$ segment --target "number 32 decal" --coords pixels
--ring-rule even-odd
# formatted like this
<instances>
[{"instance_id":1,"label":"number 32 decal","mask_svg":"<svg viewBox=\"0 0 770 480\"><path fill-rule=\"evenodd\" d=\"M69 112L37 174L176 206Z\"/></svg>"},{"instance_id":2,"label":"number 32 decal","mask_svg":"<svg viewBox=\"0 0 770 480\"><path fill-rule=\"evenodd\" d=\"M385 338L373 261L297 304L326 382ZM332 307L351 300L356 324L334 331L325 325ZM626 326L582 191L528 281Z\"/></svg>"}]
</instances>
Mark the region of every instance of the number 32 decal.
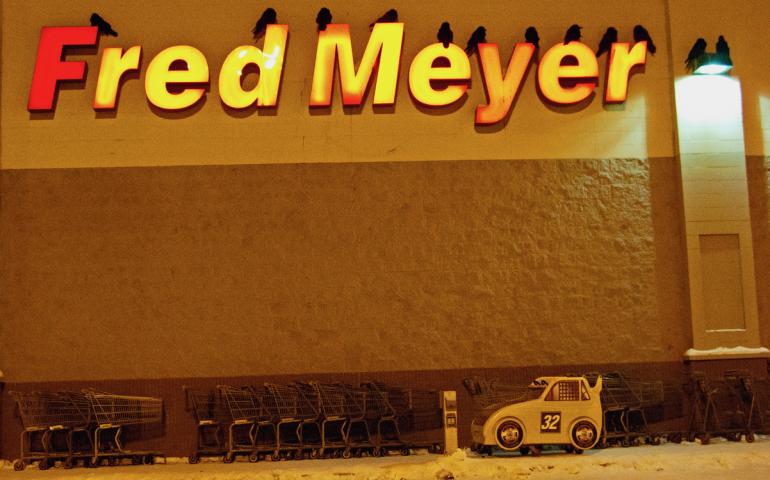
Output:
<instances>
[{"instance_id":1,"label":"number 32 decal","mask_svg":"<svg viewBox=\"0 0 770 480\"><path fill-rule=\"evenodd\" d=\"M556 433L560 432L561 418L561 412L542 412L541 415L540 429L541 433Z\"/></svg>"}]
</instances>

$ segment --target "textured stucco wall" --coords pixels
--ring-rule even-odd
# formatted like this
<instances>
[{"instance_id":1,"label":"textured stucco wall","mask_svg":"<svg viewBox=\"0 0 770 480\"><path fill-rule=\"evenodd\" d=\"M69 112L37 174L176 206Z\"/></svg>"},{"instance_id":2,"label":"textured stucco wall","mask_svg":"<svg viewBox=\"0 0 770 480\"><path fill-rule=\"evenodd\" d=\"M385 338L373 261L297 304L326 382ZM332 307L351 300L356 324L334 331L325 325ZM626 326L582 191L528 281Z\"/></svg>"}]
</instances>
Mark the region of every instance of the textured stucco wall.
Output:
<instances>
[{"instance_id":1,"label":"textured stucco wall","mask_svg":"<svg viewBox=\"0 0 770 480\"><path fill-rule=\"evenodd\" d=\"M530 162L458 162L172 168L2 171L0 310L1 364L12 381L236 375L318 372L432 369L585 363L675 361L688 346L680 237L673 161L616 159Z\"/></svg>"},{"instance_id":2,"label":"textured stucco wall","mask_svg":"<svg viewBox=\"0 0 770 480\"><path fill-rule=\"evenodd\" d=\"M747 172L749 180L749 190L752 224L752 231L754 247L758 310L760 325L760 337L763 346L770 346L770 208L770 157L755 157L747 158Z\"/></svg>"}]
</instances>

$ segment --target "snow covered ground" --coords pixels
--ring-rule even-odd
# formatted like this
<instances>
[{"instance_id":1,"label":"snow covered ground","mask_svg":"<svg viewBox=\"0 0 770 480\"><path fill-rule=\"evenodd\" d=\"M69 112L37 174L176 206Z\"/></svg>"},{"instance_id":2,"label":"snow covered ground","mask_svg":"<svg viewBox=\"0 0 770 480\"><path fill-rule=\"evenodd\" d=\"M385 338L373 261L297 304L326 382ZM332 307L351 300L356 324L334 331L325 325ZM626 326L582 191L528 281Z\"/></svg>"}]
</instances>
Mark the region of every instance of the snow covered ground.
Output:
<instances>
[{"instance_id":1,"label":"snow covered ground","mask_svg":"<svg viewBox=\"0 0 770 480\"><path fill-rule=\"evenodd\" d=\"M344 460L309 460L274 463L267 461L254 464L243 462L228 465L217 461L203 462L197 465L188 465L183 459L170 459L166 465L105 467L94 469L79 468L71 470L56 469L41 471L33 466L22 472L13 472L8 462L0 466L0 477L4 480L62 479L149 480L357 480L489 479L543 479L556 480L569 478L634 479L690 479L704 480L729 478L737 480L770 479L770 438L764 437L751 444L719 441L703 446L694 443L670 444L589 451L582 455L558 453L544 453L540 458L512 456L508 457L483 458L464 450L450 456L428 455L398 456Z\"/></svg>"}]
</instances>

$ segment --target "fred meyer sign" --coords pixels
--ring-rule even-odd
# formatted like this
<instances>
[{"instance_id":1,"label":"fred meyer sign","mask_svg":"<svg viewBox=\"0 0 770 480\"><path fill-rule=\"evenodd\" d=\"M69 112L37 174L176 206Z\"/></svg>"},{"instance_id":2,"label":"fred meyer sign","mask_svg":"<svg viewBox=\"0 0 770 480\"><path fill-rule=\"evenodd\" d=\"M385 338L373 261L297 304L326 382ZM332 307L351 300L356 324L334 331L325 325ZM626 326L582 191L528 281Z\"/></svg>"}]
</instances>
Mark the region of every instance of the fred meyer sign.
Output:
<instances>
[{"instance_id":1,"label":"fred meyer sign","mask_svg":"<svg viewBox=\"0 0 770 480\"><path fill-rule=\"evenodd\" d=\"M309 103L310 107L331 107L335 68L339 69L339 79L343 106L362 105L368 88L372 85L374 106L394 105L401 61L404 30L404 23L379 23L374 25L364 53L358 62L353 58L349 24L331 24L319 34ZM227 56L219 72L218 89L222 101L228 108L275 107L278 103L289 25L268 25L262 49L250 45L237 47ZM187 109L201 100L210 81L209 65L203 53L194 47L182 45L165 48L150 61L145 74L145 89L148 101L158 108L171 111ZM92 47L97 45L97 27L44 27L41 32L33 79L29 96L28 111L53 111L59 81L83 81L86 74L85 62L63 60L65 47ZM410 63L408 77L409 91L416 103L433 107L449 106L462 99L468 89L471 76L471 62L463 49L454 44L434 43L423 48ZM599 75L598 61L593 51L582 42L555 45L544 52L537 66L537 85L545 100L557 105L570 105L586 101L597 87ZM529 43L517 43L506 67L502 66L497 43L479 44L477 54L487 100L486 104L477 106L475 116L476 125L491 125L505 119L535 58L535 46ZM92 107L96 110L115 110L122 76L141 68L142 46L133 46L125 51L121 48L104 48ZM609 54L603 100L608 103L622 103L627 99L629 78L633 68L647 63L647 43L639 42L632 46L627 43L614 43ZM242 80L245 70L257 66L260 79L252 90L244 90Z\"/></svg>"}]
</instances>

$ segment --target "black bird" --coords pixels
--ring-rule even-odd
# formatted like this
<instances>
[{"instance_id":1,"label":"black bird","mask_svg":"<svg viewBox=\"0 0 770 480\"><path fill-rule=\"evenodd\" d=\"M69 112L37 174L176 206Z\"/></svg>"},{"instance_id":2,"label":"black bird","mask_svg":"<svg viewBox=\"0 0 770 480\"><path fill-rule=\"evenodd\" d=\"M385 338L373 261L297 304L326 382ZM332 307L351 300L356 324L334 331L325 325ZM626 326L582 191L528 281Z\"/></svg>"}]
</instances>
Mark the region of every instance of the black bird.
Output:
<instances>
[{"instance_id":1,"label":"black bird","mask_svg":"<svg viewBox=\"0 0 770 480\"><path fill-rule=\"evenodd\" d=\"M657 49L653 42L652 38L650 36L648 31L644 27L640 25L636 25L633 30L633 35L635 43L642 41L647 41L647 49L651 54L655 54Z\"/></svg>"},{"instance_id":2,"label":"black bird","mask_svg":"<svg viewBox=\"0 0 770 480\"><path fill-rule=\"evenodd\" d=\"M486 43L486 30L484 26L479 26L472 34L468 41L467 45L465 50L466 54L470 55L477 50L478 43Z\"/></svg>"},{"instance_id":3,"label":"black bird","mask_svg":"<svg viewBox=\"0 0 770 480\"><path fill-rule=\"evenodd\" d=\"M613 27L609 27L606 31L600 42L596 55L598 57L605 53L610 51L613 43L616 43L618 40L618 31Z\"/></svg>"},{"instance_id":4,"label":"black bird","mask_svg":"<svg viewBox=\"0 0 770 480\"><path fill-rule=\"evenodd\" d=\"M535 49L539 49L539 44L540 38L538 32L534 26L531 26L526 29L525 34L525 41L534 45Z\"/></svg>"},{"instance_id":5,"label":"black bird","mask_svg":"<svg viewBox=\"0 0 770 480\"><path fill-rule=\"evenodd\" d=\"M398 13L396 9L390 9L368 27L372 28L376 23L394 23L398 21Z\"/></svg>"},{"instance_id":6,"label":"black bird","mask_svg":"<svg viewBox=\"0 0 770 480\"><path fill-rule=\"evenodd\" d=\"M322 31L326 30L327 25L332 22L332 15L329 9L324 7L319 10L316 18L316 22L318 26L318 30Z\"/></svg>"},{"instance_id":7,"label":"black bird","mask_svg":"<svg viewBox=\"0 0 770 480\"><path fill-rule=\"evenodd\" d=\"M728 44L722 35L720 35L716 44L716 55L723 61L728 65L732 65L732 61L730 57L730 50Z\"/></svg>"},{"instance_id":8,"label":"black bird","mask_svg":"<svg viewBox=\"0 0 770 480\"><path fill-rule=\"evenodd\" d=\"M276 11L272 8L267 8L262 14L252 31L253 37L256 41L264 32L267 26L268 25L277 24L277 16Z\"/></svg>"},{"instance_id":9,"label":"black bird","mask_svg":"<svg viewBox=\"0 0 770 480\"><path fill-rule=\"evenodd\" d=\"M573 41L579 41L582 37L581 31L582 27L576 24L572 24L574 25L570 26L565 35L564 42L564 46Z\"/></svg>"},{"instance_id":10,"label":"black bird","mask_svg":"<svg viewBox=\"0 0 770 480\"><path fill-rule=\"evenodd\" d=\"M113 36L118 37L118 32L114 31L109 23L96 13L92 13L90 17L90 25L98 27L98 33L104 35Z\"/></svg>"},{"instance_id":11,"label":"black bird","mask_svg":"<svg viewBox=\"0 0 770 480\"><path fill-rule=\"evenodd\" d=\"M437 37L438 41L443 44L444 48L448 48L449 44L453 43L453 31L451 30L449 22L443 22L440 27L438 31Z\"/></svg>"},{"instance_id":12,"label":"black bird","mask_svg":"<svg viewBox=\"0 0 770 480\"><path fill-rule=\"evenodd\" d=\"M686 66L689 71L693 71L699 58L704 54L707 47L707 43L704 38L699 38L695 43L691 49L685 62Z\"/></svg>"}]
</instances>

